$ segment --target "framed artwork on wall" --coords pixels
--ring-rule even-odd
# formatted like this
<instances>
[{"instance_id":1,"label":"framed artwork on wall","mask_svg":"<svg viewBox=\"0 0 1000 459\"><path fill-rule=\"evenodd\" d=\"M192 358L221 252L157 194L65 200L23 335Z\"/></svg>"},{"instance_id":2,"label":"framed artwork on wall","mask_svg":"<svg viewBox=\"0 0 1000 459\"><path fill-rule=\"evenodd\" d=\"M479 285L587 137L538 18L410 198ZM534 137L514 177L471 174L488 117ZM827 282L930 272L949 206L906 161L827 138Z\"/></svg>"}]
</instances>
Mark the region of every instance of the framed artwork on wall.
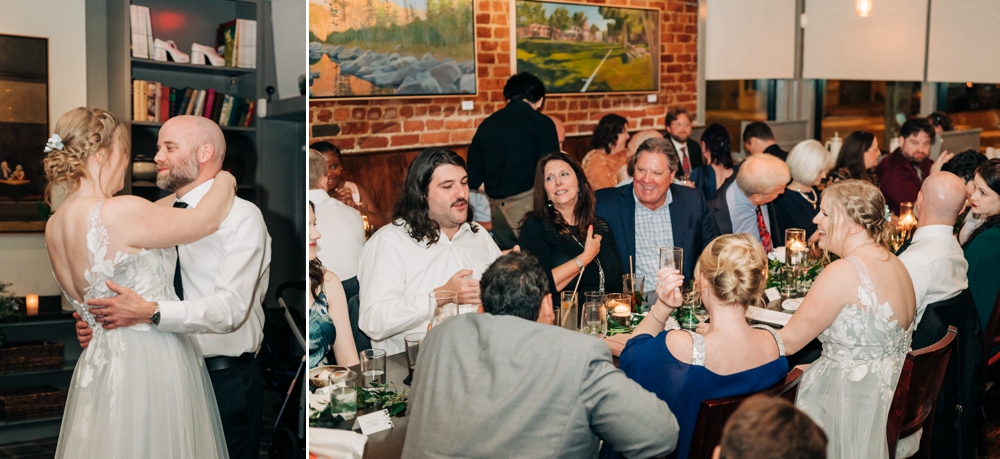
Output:
<instances>
[{"instance_id":1,"label":"framed artwork on wall","mask_svg":"<svg viewBox=\"0 0 1000 459\"><path fill-rule=\"evenodd\" d=\"M0 35L0 108L0 169L0 232L25 232L44 231L45 221L49 214L49 207L45 205L43 193L45 180L42 162L45 156L44 149L49 134L48 73L48 42L46 38Z\"/></svg>"},{"instance_id":2,"label":"framed artwork on wall","mask_svg":"<svg viewBox=\"0 0 1000 459\"><path fill-rule=\"evenodd\" d=\"M513 72L529 71L544 81L547 94L607 93L654 93L659 91L659 53L658 42L660 26L658 10L560 2L528 0L510 0L515 23L511 27L511 41L515 44L516 52L511 55Z\"/></svg>"},{"instance_id":3,"label":"framed artwork on wall","mask_svg":"<svg viewBox=\"0 0 1000 459\"><path fill-rule=\"evenodd\" d=\"M470 95L476 93L475 29L472 0L309 0L309 55L310 73L308 82L310 99L368 98L379 97Z\"/></svg>"}]
</instances>

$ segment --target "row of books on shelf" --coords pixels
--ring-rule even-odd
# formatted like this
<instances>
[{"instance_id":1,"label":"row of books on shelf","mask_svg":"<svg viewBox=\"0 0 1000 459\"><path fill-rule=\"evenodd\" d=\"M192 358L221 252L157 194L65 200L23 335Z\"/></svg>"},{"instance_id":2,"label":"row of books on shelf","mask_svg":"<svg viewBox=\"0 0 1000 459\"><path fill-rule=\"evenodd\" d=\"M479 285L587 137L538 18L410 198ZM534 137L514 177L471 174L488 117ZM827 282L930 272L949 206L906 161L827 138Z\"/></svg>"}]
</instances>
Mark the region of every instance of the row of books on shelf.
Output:
<instances>
[{"instance_id":1,"label":"row of books on shelf","mask_svg":"<svg viewBox=\"0 0 1000 459\"><path fill-rule=\"evenodd\" d=\"M177 88L165 86L160 83L141 80L133 80L133 121L146 122L164 122L168 119L180 115L193 115L206 117L225 127L251 127L253 122L255 103L253 99L230 95L210 89Z\"/></svg>"}]
</instances>

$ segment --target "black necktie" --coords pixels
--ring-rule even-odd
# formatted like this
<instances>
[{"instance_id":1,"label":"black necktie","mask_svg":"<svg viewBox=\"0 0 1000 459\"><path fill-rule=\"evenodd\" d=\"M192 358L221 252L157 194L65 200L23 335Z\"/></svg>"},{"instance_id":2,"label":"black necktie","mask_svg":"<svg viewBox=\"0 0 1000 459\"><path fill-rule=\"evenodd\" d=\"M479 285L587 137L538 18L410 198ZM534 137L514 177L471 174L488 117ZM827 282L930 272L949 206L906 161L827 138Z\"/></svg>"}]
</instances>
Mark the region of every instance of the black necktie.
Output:
<instances>
[{"instance_id":1,"label":"black necktie","mask_svg":"<svg viewBox=\"0 0 1000 459\"><path fill-rule=\"evenodd\" d=\"M181 267L179 257L179 250L177 256L177 260L175 265L174 282L175 291L178 299L183 300L183 286L181 278ZM188 204L182 201L175 201L172 207L179 208L187 208ZM175 246L175 250L177 249Z\"/></svg>"},{"instance_id":2,"label":"black necktie","mask_svg":"<svg viewBox=\"0 0 1000 459\"><path fill-rule=\"evenodd\" d=\"M912 241L912 236L911 238L906 240L899 248L895 253L896 256L898 256L902 253L911 245Z\"/></svg>"}]
</instances>

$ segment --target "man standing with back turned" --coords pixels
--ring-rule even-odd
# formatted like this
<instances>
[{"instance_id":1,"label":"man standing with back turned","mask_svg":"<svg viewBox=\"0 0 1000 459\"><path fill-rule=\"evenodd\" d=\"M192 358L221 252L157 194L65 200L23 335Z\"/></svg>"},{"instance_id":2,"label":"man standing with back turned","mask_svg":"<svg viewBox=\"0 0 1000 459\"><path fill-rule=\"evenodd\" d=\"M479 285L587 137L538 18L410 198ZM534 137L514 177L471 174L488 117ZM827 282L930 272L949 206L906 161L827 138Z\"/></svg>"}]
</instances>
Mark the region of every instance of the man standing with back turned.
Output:
<instances>
[{"instance_id":1,"label":"man standing with back turned","mask_svg":"<svg viewBox=\"0 0 1000 459\"><path fill-rule=\"evenodd\" d=\"M538 78L525 71L509 78L504 88L504 96L508 101L507 105L484 120L477 130L468 151L468 184L470 189L478 189L485 184L485 193L490 198L494 238L500 248L504 250L512 248L516 245L521 221L526 213L532 210L533 191L535 171L538 160L546 154L560 151L556 128L552 120L538 111L543 105L545 93L544 85Z\"/></svg>"}]
</instances>

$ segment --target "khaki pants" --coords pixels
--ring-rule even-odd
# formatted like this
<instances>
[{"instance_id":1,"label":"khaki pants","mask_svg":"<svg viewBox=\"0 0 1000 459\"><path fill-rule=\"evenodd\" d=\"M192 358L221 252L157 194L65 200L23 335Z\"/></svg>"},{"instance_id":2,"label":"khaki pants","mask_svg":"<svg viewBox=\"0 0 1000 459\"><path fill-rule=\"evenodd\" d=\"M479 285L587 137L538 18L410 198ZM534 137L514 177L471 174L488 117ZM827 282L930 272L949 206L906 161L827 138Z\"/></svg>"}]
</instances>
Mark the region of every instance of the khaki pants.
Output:
<instances>
[{"instance_id":1,"label":"khaki pants","mask_svg":"<svg viewBox=\"0 0 1000 459\"><path fill-rule=\"evenodd\" d=\"M491 205L491 215L494 238L500 249L505 250L511 249L517 244L521 222L525 215L532 210L533 189L502 199L490 199Z\"/></svg>"}]
</instances>

